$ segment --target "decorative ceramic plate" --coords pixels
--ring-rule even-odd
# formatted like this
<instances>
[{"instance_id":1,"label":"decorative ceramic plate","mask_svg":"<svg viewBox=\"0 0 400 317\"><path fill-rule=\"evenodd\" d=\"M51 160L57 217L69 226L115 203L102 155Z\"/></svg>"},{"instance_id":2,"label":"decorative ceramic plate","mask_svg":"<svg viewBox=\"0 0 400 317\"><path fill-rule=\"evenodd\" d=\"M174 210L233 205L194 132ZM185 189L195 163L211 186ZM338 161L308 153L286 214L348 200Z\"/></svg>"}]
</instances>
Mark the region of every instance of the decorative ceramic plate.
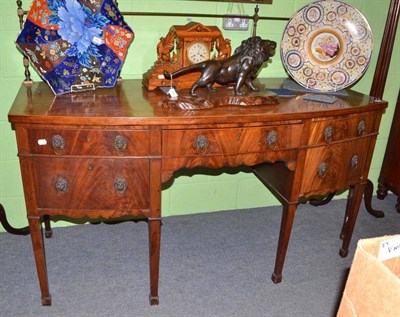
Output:
<instances>
[{"instance_id":1,"label":"decorative ceramic plate","mask_svg":"<svg viewBox=\"0 0 400 317\"><path fill-rule=\"evenodd\" d=\"M56 95L73 91L92 90L99 87L113 87L116 83L121 68L126 56L128 48L134 37L134 33L129 26L125 23L122 15L112 0L34 0L27 14L25 22L21 31L17 38L16 43L19 49L30 59L31 63L41 76L50 86Z\"/></svg>"},{"instance_id":2,"label":"decorative ceramic plate","mask_svg":"<svg viewBox=\"0 0 400 317\"><path fill-rule=\"evenodd\" d=\"M343 2L334 0L327 0L313 2L296 12L289 21L284 32L281 43L281 56L284 66L291 77L301 85L311 90L329 92L340 90L354 83L364 74L369 64L373 46L373 39L370 27L364 16L353 7Z\"/></svg>"}]
</instances>

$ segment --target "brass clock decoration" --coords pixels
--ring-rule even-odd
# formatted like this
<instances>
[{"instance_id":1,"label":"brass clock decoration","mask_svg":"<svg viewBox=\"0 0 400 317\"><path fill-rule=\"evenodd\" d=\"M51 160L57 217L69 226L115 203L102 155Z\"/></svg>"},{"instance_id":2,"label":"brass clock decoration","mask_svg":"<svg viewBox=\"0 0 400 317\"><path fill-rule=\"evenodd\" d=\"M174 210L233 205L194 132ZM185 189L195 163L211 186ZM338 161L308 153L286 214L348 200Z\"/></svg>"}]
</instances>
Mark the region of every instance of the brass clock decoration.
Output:
<instances>
[{"instance_id":1,"label":"brass clock decoration","mask_svg":"<svg viewBox=\"0 0 400 317\"><path fill-rule=\"evenodd\" d=\"M200 23L194 22L190 22L185 25L173 25L165 37L161 37L157 47L157 60L152 68L143 74L143 85L149 90L153 90L161 86L167 86L171 85L171 80L164 77L164 71L172 73L182 68L205 61L212 59L221 60L231 55L231 49L230 40L224 38L219 28L215 26L206 26ZM190 88L197 79L201 73L197 72L181 76L173 81L173 85L178 89Z\"/></svg>"}]
</instances>

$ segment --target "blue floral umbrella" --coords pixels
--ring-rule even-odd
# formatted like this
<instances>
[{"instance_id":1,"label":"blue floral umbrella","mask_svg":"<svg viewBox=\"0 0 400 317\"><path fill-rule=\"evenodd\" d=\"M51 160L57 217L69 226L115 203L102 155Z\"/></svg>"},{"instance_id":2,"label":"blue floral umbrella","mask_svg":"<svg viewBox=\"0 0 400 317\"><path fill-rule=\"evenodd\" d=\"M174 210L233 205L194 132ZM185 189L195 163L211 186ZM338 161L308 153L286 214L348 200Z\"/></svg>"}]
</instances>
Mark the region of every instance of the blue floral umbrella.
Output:
<instances>
[{"instance_id":1,"label":"blue floral umbrella","mask_svg":"<svg viewBox=\"0 0 400 317\"><path fill-rule=\"evenodd\" d=\"M30 60L35 69L50 86L55 94L62 94L74 91L79 91L104 87L114 87L127 53L128 48L134 37L134 33L124 20L122 15L112 0L35 0L31 6L22 29L16 40L17 46Z\"/></svg>"}]
</instances>

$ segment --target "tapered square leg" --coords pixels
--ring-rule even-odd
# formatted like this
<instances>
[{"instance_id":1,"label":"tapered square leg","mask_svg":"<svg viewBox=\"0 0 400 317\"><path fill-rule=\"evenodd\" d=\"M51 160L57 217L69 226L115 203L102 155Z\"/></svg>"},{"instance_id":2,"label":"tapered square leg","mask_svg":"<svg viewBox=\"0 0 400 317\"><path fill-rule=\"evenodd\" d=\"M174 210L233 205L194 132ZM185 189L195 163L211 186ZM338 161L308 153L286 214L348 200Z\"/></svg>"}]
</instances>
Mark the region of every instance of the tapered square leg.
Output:
<instances>
[{"instance_id":1,"label":"tapered square leg","mask_svg":"<svg viewBox=\"0 0 400 317\"><path fill-rule=\"evenodd\" d=\"M358 184L350 187L349 192L348 200L346 210L346 218L342 229L341 236L343 241L342 246L339 252L340 257L345 257L348 255L350 242L357 218L362 199L365 189L366 183L362 184Z\"/></svg>"},{"instance_id":2,"label":"tapered square leg","mask_svg":"<svg viewBox=\"0 0 400 317\"><path fill-rule=\"evenodd\" d=\"M38 218L28 218L31 238L34 254L41 293L42 305L47 306L51 306L51 296L49 290L46 264L44 246L43 241L43 237L40 219Z\"/></svg>"},{"instance_id":3,"label":"tapered square leg","mask_svg":"<svg viewBox=\"0 0 400 317\"><path fill-rule=\"evenodd\" d=\"M159 273L160 249L161 225L161 219L148 219L149 235L149 251L150 273L150 295L149 297L150 305L158 305L159 301L158 293Z\"/></svg>"},{"instance_id":4,"label":"tapered square leg","mask_svg":"<svg viewBox=\"0 0 400 317\"><path fill-rule=\"evenodd\" d=\"M282 272L286 254L293 224L295 212L297 208L297 204L292 204L283 206L283 211L281 223L280 233L277 251L275 266L274 272L271 277L272 281L276 284L282 282Z\"/></svg>"}]
</instances>

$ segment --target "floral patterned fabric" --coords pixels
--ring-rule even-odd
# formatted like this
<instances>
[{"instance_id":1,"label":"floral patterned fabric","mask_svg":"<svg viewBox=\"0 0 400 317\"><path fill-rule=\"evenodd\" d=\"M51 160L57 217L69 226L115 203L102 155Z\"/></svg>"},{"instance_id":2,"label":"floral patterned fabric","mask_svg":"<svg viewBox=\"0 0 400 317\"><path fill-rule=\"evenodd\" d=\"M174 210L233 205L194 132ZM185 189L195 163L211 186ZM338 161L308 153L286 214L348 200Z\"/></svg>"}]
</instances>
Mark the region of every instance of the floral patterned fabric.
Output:
<instances>
[{"instance_id":1,"label":"floral patterned fabric","mask_svg":"<svg viewBox=\"0 0 400 317\"><path fill-rule=\"evenodd\" d=\"M16 41L17 46L30 60L35 69L50 86L56 95L74 91L93 89L100 87L114 87L127 53L128 48L134 37L134 33L124 20L122 15L112 0L35 0L32 4L23 27Z\"/></svg>"}]
</instances>

